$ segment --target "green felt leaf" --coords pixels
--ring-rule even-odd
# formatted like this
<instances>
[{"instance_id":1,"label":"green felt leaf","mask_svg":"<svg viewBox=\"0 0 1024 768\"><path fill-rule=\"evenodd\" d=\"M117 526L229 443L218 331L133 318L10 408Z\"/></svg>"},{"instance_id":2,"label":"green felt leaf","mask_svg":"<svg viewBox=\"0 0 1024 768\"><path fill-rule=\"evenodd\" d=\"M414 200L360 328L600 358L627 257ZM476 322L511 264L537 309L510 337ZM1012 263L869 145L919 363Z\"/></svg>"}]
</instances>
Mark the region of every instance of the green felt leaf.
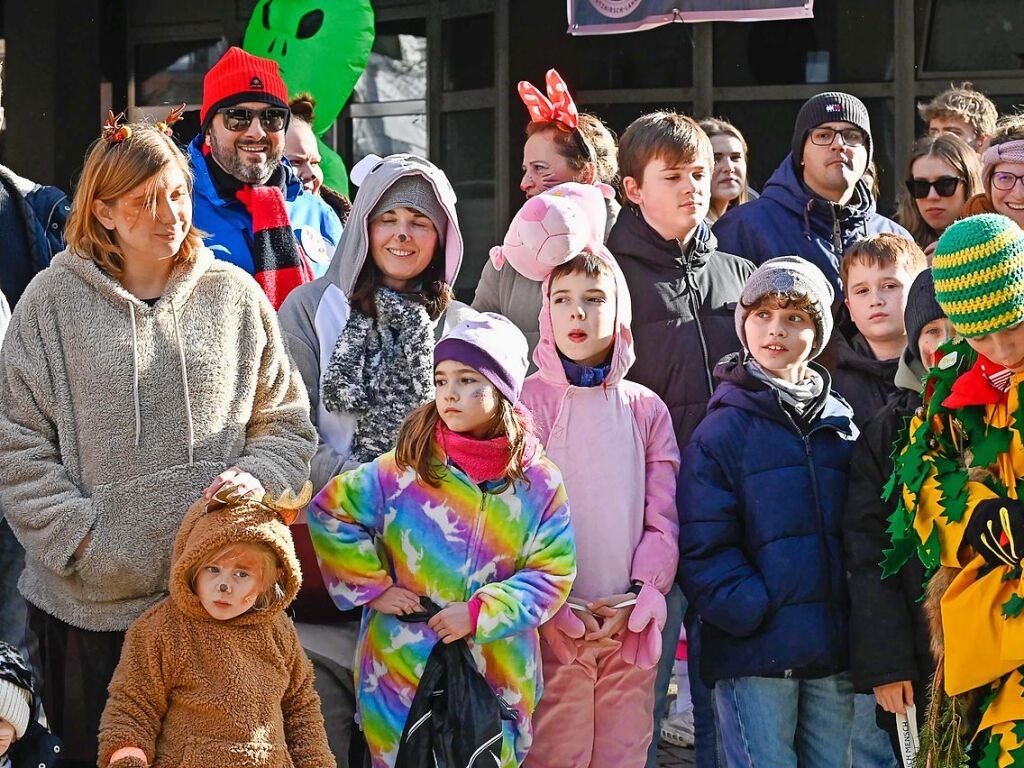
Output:
<instances>
[{"instance_id":1,"label":"green felt leaf","mask_svg":"<svg viewBox=\"0 0 1024 768\"><path fill-rule=\"evenodd\" d=\"M1014 593L1006 602L1004 602L1001 608L1002 615L1006 618L1017 618L1024 609L1024 599Z\"/></svg>"},{"instance_id":2,"label":"green felt leaf","mask_svg":"<svg viewBox=\"0 0 1024 768\"><path fill-rule=\"evenodd\" d=\"M977 763L977 768L999 768L998 763L999 757L1001 752L1000 739L992 737L986 744L984 749Z\"/></svg>"},{"instance_id":3,"label":"green felt leaf","mask_svg":"<svg viewBox=\"0 0 1024 768\"><path fill-rule=\"evenodd\" d=\"M897 484L897 478L895 470L889 477L889 479L883 487L881 495L882 500L887 502L891 500Z\"/></svg>"},{"instance_id":4,"label":"green felt leaf","mask_svg":"<svg viewBox=\"0 0 1024 768\"><path fill-rule=\"evenodd\" d=\"M967 485L969 479L966 472L959 471L944 474L938 478L938 486L942 495L941 503L943 510L942 514L949 522L961 522L966 512L968 500Z\"/></svg>"},{"instance_id":5,"label":"green felt leaf","mask_svg":"<svg viewBox=\"0 0 1024 768\"><path fill-rule=\"evenodd\" d=\"M917 540L909 538L893 540L893 546L883 551L883 559L880 563L882 578L888 578L899 572L906 563L914 554L917 549Z\"/></svg>"},{"instance_id":6,"label":"green felt leaf","mask_svg":"<svg viewBox=\"0 0 1024 768\"><path fill-rule=\"evenodd\" d=\"M940 564L941 547L939 538L938 527L934 525L926 541L918 547L919 558L924 566L931 569L937 569Z\"/></svg>"},{"instance_id":7,"label":"green felt leaf","mask_svg":"<svg viewBox=\"0 0 1024 768\"><path fill-rule=\"evenodd\" d=\"M1012 438L1012 433L1008 428L990 427L982 439L975 441L972 434L971 448L973 455L972 465L978 467L988 467L994 465L999 454L1008 452Z\"/></svg>"},{"instance_id":8,"label":"green felt leaf","mask_svg":"<svg viewBox=\"0 0 1024 768\"><path fill-rule=\"evenodd\" d=\"M1022 573L1022 569L1020 565L1006 571L1001 578L1001 582L1003 583L1021 578ZM1017 669L1024 675L1024 667L1022 667ZM1022 689L1022 695L1024 695L1024 689Z\"/></svg>"}]
</instances>

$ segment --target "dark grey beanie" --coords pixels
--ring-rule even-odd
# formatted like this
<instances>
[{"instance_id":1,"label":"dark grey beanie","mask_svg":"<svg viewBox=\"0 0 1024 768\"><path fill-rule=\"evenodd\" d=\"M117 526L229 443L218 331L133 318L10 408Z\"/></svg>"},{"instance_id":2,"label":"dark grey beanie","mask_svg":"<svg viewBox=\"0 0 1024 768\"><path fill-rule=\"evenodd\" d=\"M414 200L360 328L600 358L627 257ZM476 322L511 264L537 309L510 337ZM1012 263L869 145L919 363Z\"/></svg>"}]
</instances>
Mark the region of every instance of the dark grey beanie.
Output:
<instances>
[{"instance_id":1,"label":"dark grey beanie","mask_svg":"<svg viewBox=\"0 0 1024 768\"><path fill-rule=\"evenodd\" d=\"M946 317L945 313L935 298L934 282L931 269L925 269L916 277L907 294L907 300L904 316L907 335L907 345L908 353L915 359L920 360L918 349L918 343L920 335L925 325L935 320Z\"/></svg>"},{"instance_id":2,"label":"dark grey beanie","mask_svg":"<svg viewBox=\"0 0 1024 768\"><path fill-rule=\"evenodd\" d=\"M810 130L826 122L844 121L851 123L865 133L866 138L867 162L871 163L873 148L869 115L865 105L855 96L841 92L826 92L813 97L803 104L796 119L792 140L791 149L794 164L798 169L802 162L803 151L807 135Z\"/></svg>"}]
</instances>

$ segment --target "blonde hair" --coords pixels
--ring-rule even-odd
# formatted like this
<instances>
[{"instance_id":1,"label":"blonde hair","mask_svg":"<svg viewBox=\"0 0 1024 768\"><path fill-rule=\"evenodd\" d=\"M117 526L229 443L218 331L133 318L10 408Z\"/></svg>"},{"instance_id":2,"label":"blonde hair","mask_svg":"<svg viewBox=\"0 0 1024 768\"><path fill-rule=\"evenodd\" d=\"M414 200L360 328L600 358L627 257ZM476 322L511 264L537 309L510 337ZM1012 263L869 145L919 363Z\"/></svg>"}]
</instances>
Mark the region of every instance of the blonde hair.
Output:
<instances>
[{"instance_id":1,"label":"blonde hair","mask_svg":"<svg viewBox=\"0 0 1024 768\"><path fill-rule=\"evenodd\" d=\"M902 267L910 276L915 276L927 267L927 259L921 248L913 241L894 233L877 233L854 242L844 253L840 266L840 276L844 286L848 281L849 268L855 263L875 267L881 269L891 265Z\"/></svg>"},{"instance_id":2,"label":"blonde hair","mask_svg":"<svg viewBox=\"0 0 1024 768\"><path fill-rule=\"evenodd\" d=\"M977 152L959 137L947 132L936 136L928 136L918 139L913 146L906 168L905 178L909 180L913 178L913 165L920 157L933 156L939 158L953 169L956 176L962 180L965 201L983 190L981 178L981 165ZM910 232L916 243L922 248L938 240L939 235L922 217L917 202L906 188L901 193L895 219Z\"/></svg>"},{"instance_id":3,"label":"blonde hair","mask_svg":"<svg viewBox=\"0 0 1024 768\"><path fill-rule=\"evenodd\" d=\"M396 465L403 470L412 468L423 482L434 487L439 487L443 476L447 472L441 448L436 439L435 430L440 418L435 401L430 401L411 412L400 427L395 453ZM530 427L523 414L499 392L499 408L487 438L508 437L510 456L502 477L503 483L498 492L503 491L515 481L525 481L525 450L527 445Z\"/></svg>"},{"instance_id":4,"label":"blonde hair","mask_svg":"<svg viewBox=\"0 0 1024 768\"><path fill-rule=\"evenodd\" d=\"M671 166L693 163L698 160L705 160L713 168L713 151L710 140L695 120L688 116L669 111L659 111L642 115L632 122L620 138L618 157L620 172L623 177L633 177L638 185L642 185L644 171L649 162L658 157Z\"/></svg>"},{"instance_id":5,"label":"blonde hair","mask_svg":"<svg viewBox=\"0 0 1024 768\"><path fill-rule=\"evenodd\" d=\"M184 173L190 197L192 195L193 179L188 160L171 138L151 124L133 123L126 125L131 134L120 141L114 142L102 137L95 140L88 150L80 179L76 187L66 230L66 240L69 247L81 257L90 260L113 277L119 278L123 272L124 258L112 231L106 229L92 212L93 203L97 199L109 205L134 188L154 178L170 165L175 164ZM192 225L174 259L175 263L193 261L203 244L203 233ZM156 207L155 188L147 193L146 205L155 216Z\"/></svg>"},{"instance_id":6,"label":"blonde hair","mask_svg":"<svg viewBox=\"0 0 1024 768\"><path fill-rule=\"evenodd\" d=\"M207 566L223 558L237 557L245 553L255 554L261 566L259 577L260 581L260 592L250 610L265 611L284 596L284 590L279 582L278 571L282 566L275 551L266 543L258 541L228 542L227 543L190 567L187 573L188 582L194 593L197 578L200 571Z\"/></svg>"},{"instance_id":7,"label":"blonde hair","mask_svg":"<svg viewBox=\"0 0 1024 768\"><path fill-rule=\"evenodd\" d=\"M722 135L734 138L740 143L744 160L748 160L749 154L748 145L743 135L737 127L722 118L704 118L697 123L709 138ZM739 196L727 203L726 210L750 201L749 186L746 172L745 172L742 190ZM713 162L711 170L715 168ZM715 158L712 152L712 161Z\"/></svg>"}]
</instances>

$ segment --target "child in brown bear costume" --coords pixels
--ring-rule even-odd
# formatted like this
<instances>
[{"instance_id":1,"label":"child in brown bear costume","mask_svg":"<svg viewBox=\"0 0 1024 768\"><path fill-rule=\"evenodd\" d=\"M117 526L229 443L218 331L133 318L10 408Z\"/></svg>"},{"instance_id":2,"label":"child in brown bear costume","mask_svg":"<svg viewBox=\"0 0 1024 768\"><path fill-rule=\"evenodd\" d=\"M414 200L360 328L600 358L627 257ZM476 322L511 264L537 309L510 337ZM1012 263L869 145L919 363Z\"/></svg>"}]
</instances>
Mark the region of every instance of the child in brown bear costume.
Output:
<instances>
[{"instance_id":1,"label":"child in brown bear costume","mask_svg":"<svg viewBox=\"0 0 1024 768\"><path fill-rule=\"evenodd\" d=\"M170 596L144 613L129 629L101 722L99 738L99 765L114 768L293 768L336 768L329 750L319 700L313 686L313 670L302 649L294 627L284 610L299 590L301 574L287 525L305 500L257 501L240 497L230 488L211 499L202 498L190 508L178 532L172 556Z\"/></svg>"}]
</instances>

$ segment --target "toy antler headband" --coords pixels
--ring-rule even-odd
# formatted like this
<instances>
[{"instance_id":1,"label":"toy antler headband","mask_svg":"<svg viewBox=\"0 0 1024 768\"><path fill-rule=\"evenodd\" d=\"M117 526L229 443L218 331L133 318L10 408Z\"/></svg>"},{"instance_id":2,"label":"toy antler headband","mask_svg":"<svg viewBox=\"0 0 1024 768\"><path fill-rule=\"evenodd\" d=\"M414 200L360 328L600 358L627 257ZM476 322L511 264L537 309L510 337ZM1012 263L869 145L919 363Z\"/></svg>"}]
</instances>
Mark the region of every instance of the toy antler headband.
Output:
<instances>
[{"instance_id":1,"label":"toy antler headband","mask_svg":"<svg viewBox=\"0 0 1024 768\"><path fill-rule=\"evenodd\" d=\"M171 126L183 119L183 114L186 108L186 104L182 103L179 107L172 109L163 121L158 121L155 125L156 128L168 136L172 136L173 132Z\"/></svg>"},{"instance_id":2,"label":"toy antler headband","mask_svg":"<svg viewBox=\"0 0 1024 768\"><path fill-rule=\"evenodd\" d=\"M546 74L545 80L547 93L546 97L532 84L525 80L518 83L518 91L521 99L528 110L532 122L547 122L554 121L560 123L570 130L576 129L579 122L579 113L564 81L555 69L550 69Z\"/></svg>"},{"instance_id":3,"label":"toy antler headband","mask_svg":"<svg viewBox=\"0 0 1024 768\"><path fill-rule=\"evenodd\" d=\"M108 116L103 125L101 135L103 139L112 144L117 144L131 136L131 128L126 125L121 125L120 122L126 116L123 111L116 115L110 110L108 110Z\"/></svg>"},{"instance_id":4,"label":"toy antler headband","mask_svg":"<svg viewBox=\"0 0 1024 768\"><path fill-rule=\"evenodd\" d=\"M297 494L287 488L279 497L275 498L268 492L259 500L249 498L241 495L237 487L231 486L224 487L216 493L207 505L207 512L215 512L239 504L248 503L257 504L275 515L286 525L291 525L297 517L299 512L309 504L312 496L312 485L307 481Z\"/></svg>"}]
</instances>

